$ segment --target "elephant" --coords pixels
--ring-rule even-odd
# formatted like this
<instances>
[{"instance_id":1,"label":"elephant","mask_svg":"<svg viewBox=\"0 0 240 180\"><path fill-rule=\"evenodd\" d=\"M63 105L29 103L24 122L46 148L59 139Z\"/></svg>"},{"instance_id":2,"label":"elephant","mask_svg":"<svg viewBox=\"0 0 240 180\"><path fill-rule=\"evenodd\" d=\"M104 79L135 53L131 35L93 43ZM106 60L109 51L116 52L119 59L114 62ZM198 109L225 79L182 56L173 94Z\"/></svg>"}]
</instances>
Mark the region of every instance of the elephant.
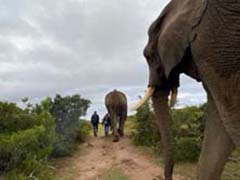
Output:
<instances>
[{"instance_id":1,"label":"elephant","mask_svg":"<svg viewBox=\"0 0 240 180\"><path fill-rule=\"evenodd\" d=\"M156 20L150 26L148 33L148 42L143 52L149 68L149 80L148 89L142 101L137 104L135 109L139 108L145 101L151 98L157 121L157 125L160 131L163 149L164 165L164 176L166 180L172 180L173 169L174 165L172 139L170 121L170 108L175 104L177 96L177 90L180 85L179 80L180 74L184 73L202 84L205 90L207 95L206 126L204 132L204 138L198 164L198 169L197 176L199 180L219 180L226 162L232 151L240 146L240 1L232 0L171 0L163 10Z\"/></svg>"},{"instance_id":2,"label":"elephant","mask_svg":"<svg viewBox=\"0 0 240 180\"><path fill-rule=\"evenodd\" d=\"M113 133L114 137L113 142L118 142L119 140L119 136L124 136L124 125L127 118L127 99L125 94L115 89L107 94L105 97L105 105L107 109L110 116L112 129L113 129ZM118 129L117 127L118 125Z\"/></svg>"}]
</instances>

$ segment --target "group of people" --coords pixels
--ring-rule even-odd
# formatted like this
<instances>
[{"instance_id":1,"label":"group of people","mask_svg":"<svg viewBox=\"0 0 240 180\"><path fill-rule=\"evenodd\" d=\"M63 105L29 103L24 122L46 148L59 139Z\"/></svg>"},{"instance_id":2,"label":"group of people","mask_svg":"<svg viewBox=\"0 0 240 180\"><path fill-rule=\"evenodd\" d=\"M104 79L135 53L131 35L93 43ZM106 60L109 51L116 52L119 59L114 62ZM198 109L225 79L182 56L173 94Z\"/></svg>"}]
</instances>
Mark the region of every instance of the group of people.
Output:
<instances>
[{"instance_id":1,"label":"group of people","mask_svg":"<svg viewBox=\"0 0 240 180\"><path fill-rule=\"evenodd\" d=\"M91 123L93 128L93 132L94 136L97 136L98 134L98 127L100 122L100 118L96 111L95 111L91 117ZM106 114L105 115L102 120L102 125L104 126L104 130L105 136L108 136L109 132L111 128L111 119L109 114L108 113Z\"/></svg>"}]
</instances>

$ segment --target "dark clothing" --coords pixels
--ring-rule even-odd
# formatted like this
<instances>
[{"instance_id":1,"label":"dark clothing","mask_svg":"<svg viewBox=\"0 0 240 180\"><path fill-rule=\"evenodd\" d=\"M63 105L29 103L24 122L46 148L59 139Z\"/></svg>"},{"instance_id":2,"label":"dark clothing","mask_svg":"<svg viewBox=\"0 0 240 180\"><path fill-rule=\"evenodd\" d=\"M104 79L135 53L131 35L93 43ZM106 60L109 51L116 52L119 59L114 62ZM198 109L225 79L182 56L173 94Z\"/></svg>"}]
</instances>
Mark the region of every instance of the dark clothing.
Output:
<instances>
[{"instance_id":1,"label":"dark clothing","mask_svg":"<svg viewBox=\"0 0 240 180\"><path fill-rule=\"evenodd\" d=\"M102 122L104 126L111 126L111 120L109 115L107 113L104 117Z\"/></svg>"},{"instance_id":2,"label":"dark clothing","mask_svg":"<svg viewBox=\"0 0 240 180\"><path fill-rule=\"evenodd\" d=\"M99 117L97 113L94 113L91 118L91 124L92 122L94 136L97 136L98 131Z\"/></svg>"},{"instance_id":3,"label":"dark clothing","mask_svg":"<svg viewBox=\"0 0 240 180\"><path fill-rule=\"evenodd\" d=\"M99 118L98 114L94 113L91 118L91 122L93 126L97 126L99 123Z\"/></svg>"},{"instance_id":4,"label":"dark clothing","mask_svg":"<svg viewBox=\"0 0 240 180\"><path fill-rule=\"evenodd\" d=\"M106 114L103 119L102 123L104 126L105 136L109 136L108 135L111 125L111 119L109 115L110 114Z\"/></svg>"}]
</instances>

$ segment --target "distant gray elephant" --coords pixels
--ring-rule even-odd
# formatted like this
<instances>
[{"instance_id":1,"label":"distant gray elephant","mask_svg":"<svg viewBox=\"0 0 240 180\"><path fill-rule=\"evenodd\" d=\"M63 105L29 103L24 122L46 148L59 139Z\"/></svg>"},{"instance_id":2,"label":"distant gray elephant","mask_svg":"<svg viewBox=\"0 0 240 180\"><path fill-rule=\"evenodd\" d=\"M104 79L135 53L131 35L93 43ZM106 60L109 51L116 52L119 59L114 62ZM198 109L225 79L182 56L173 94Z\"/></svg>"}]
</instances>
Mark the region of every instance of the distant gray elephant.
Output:
<instances>
[{"instance_id":1,"label":"distant gray elephant","mask_svg":"<svg viewBox=\"0 0 240 180\"><path fill-rule=\"evenodd\" d=\"M111 119L111 124L113 131L114 138L113 141L115 142L119 141L119 136L123 136L124 134L124 127L125 121L127 118L127 99L124 93L121 92L116 90L113 90L113 91L107 94L105 98L105 105L107 109Z\"/></svg>"},{"instance_id":2,"label":"distant gray elephant","mask_svg":"<svg viewBox=\"0 0 240 180\"><path fill-rule=\"evenodd\" d=\"M168 97L171 92L172 99L170 103L172 106L176 100L177 89L179 85L179 77L181 73L185 73L196 80L201 81L207 93L208 100L206 129L205 130L204 140L199 162L198 177L199 180L219 180L223 169L226 162L233 149L240 146L240 0L171 0L161 14L152 24L149 29L149 40L144 52L149 68L149 81L147 95L142 99L145 100L152 96L153 105L157 118L157 123L161 133L161 139L163 146L165 168L165 180L172 180L173 164L174 166L172 140L170 126L170 119L168 101ZM138 107L145 101L143 101L136 107Z\"/></svg>"}]
</instances>

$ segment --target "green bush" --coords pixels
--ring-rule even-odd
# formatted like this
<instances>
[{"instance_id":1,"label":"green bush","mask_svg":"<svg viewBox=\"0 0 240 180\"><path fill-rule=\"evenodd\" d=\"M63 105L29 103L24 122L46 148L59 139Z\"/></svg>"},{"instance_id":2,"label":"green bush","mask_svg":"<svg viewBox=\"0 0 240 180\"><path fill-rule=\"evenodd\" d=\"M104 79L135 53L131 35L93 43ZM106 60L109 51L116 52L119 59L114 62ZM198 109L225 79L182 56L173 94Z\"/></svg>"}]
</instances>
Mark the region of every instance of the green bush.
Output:
<instances>
[{"instance_id":1,"label":"green bush","mask_svg":"<svg viewBox=\"0 0 240 180\"><path fill-rule=\"evenodd\" d=\"M80 120L80 122L79 122L77 127L76 128L77 136L77 140L80 142L84 142L86 138L90 133L92 129L92 127L89 121L84 120Z\"/></svg>"},{"instance_id":2,"label":"green bush","mask_svg":"<svg viewBox=\"0 0 240 180\"><path fill-rule=\"evenodd\" d=\"M24 160L25 160L27 155L33 151L36 151L38 148L38 142L40 135L40 134L44 133L44 128L41 126L37 127L26 130L13 133L9 135L4 135L0 136L0 145L1 143L0 152L0 159L1 169L6 170L8 170L17 166Z\"/></svg>"},{"instance_id":3,"label":"green bush","mask_svg":"<svg viewBox=\"0 0 240 180\"><path fill-rule=\"evenodd\" d=\"M204 105L197 107L199 106L193 106L187 107L180 109L173 109L171 112L172 122L172 126L174 141L174 146L175 152L174 150L175 161L180 162L192 162L197 161L201 150L201 146L203 138L204 124L205 126L204 115L204 114L206 106L204 103Z\"/></svg>"},{"instance_id":4,"label":"green bush","mask_svg":"<svg viewBox=\"0 0 240 180\"><path fill-rule=\"evenodd\" d=\"M202 140L203 136L204 124L205 124L204 120L205 104L204 105L197 107L199 106L193 106L187 107L180 109L174 109L171 111L172 123L173 121L172 126L174 137L192 137L201 138Z\"/></svg>"},{"instance_id":5,"label":"green bush","mask_svg":"<svg viewBox=\"0 0 240 180\"><path fill-rule=\"evenodd\" d=\"M18 108L15 104L9 103L0 103L1 119L0 124L3 129L0 133L0 172L8 172L9 176L9 180L18 177L20 177L16 179L25 179L30 176L33 177L39 177L40 173L39 170L42 169L47 168L46 164L49 156L51 155L54 143L56 139L55 132L55 127L54 120L50 114L46 112L43 112L39 114L34 113Z\"/></svg>"},{"instance_id":6,"label":"green bush","mask_svg":"<svg viewBox=\"0 0 240 180\"><path fill-rule=\"evenodd\" d=\"M14 104L12 103L0 102L0 115L1 113L0 120L0 134L7 134L13 132L19 131L20 130L24 130L41 124L40 119L38 118L36 114L31 114L27 111L24 111L19 108Z\"/></svg>"},{"instance_id":7,"label":"green bush","mask_svg":"<svg viewBox=\"0 0 240 180\"><path fill-rule=\"evenodd\" d=\"M65 141L64 137L63 137L59 135L58 135L56 143L55 142L54 147L52 155L55 158L67 156L70 156L75 149L75 144L72 144L67 141Z\"/></svg>"},{"instance_id":8,"label":"green bush","mask_svg":"<svg viewBox=\"0 0 240 180\"><path fill-rule=\"evenodd\" d=\"M41 104L34 107L33 111L39 113L43 111L47 111L55 118L57 141L54 145L53 153L51 154L55 157L58 157L70 155L76 148L76 144L80 138L84 142L85 134L78 128L81 128L81 125L79 125L80 117L86 115L86 112L90 105L90 101L86 99L81 98L80 95L76 95L63 97L61 95L57 94L54 99L51 98L47 98L41 102ZM81 133L83 133L81 138Z\"/></svg>"},{"instance_id":9,"label":"green bush","mask_svg":"<svg viewBox=\"0 0 240 180\"><path fill-rule=\"evenodd\" d=\"M20 166L16 168L15 168L8 172L7 177L10 180L43 180L41 179L48 180L53 180L54 178L54 176L52 170L48 164L48 160L46 159L39 159L31 154L26 157L26 158L22 164L24 164Z\"/></svg>"},{"instance_id":10,"label":"green bush","mask_svg":"<svg viewBox=\"0 0 240 180\"><path fill-rule=\"evenodd\" d=\"M54 143L53 156L56 157L62 157L71 155L77 148L78 144L78 142L84 142L87 136L89 135L92 128L90 124L90 122L84 120L80 120L77 125L73 128L65 129L65 135L58 135L58 138L55 144ZM75 137L71 141L67 140L71 137Z\"/></svg>"},{"instance_id":11,"label":"green bush","mask_svg":"<svg viewBox=\"0 0 240 180\"><path fill-rule=\"evenodd\" d=\"M204 114L206 105L205 104L201 106L193 106L180 109L175 109L171 111L171 126L173 137L174 151L174 155L175 161L180 162L192 162L197 160L200 153L201 145L203 137L204 121ZM162 151L160 134L156 124L156 118L151 108L150 104L145 104L137 113L134 119L135 125L135 130L133 138L134 143L138 145L147 146L152 148L157 154L161 154Z\"/></svg>"},{"instance_id":12,"label":"green bush","mask_svg":"<svg viewBox=\"0 0 240 180\"><path fill-rule=\"evenodd\" d=\"M70 155L76 147L78 142L83 142L91 129L91 127L89 123L85 121L80 121L80 117L85 115L91 101L82 98L78 95L63 97L56 95L55 99L47 98L40 103L42 104L33 105L27 102L28 98L23 99L27 109L22 109L18 107L14 103L0 102L0 115L1 113L0 122L0 173L6 173L9 179L17 180L22 179L52 179L52 172L48 166L48 161L50 157L54 157Z\"/></svg>"},{"instance_id":13,"label":"green bush","mask_svg":"<svg viewBox=\"0 0 240 180\"><path fill-rule=\"evenodd\" d=\"M176 140L175 138L174 147L174 158L176 162L193 162L197 161L200 153L201 147L201 141L194 137L182 137Z\"/></svg>"},{"instance_id":14,"label":"green bush","mask_svg":"<svg viewBox=\"0 0 240 180\"><path fill-rule=\"evenodd\" d=\"M135 123L135 128L136 130L133 137L134 137L133 139L135 144L145 146L152 146L157 143L156 142L160 140L159 137L159 132L156 126L156 122L155 118L154 113L150 111L150 107L149 104L145 104L136 115L136 118L134 119Z\"/></svg>"}]
</instances>

